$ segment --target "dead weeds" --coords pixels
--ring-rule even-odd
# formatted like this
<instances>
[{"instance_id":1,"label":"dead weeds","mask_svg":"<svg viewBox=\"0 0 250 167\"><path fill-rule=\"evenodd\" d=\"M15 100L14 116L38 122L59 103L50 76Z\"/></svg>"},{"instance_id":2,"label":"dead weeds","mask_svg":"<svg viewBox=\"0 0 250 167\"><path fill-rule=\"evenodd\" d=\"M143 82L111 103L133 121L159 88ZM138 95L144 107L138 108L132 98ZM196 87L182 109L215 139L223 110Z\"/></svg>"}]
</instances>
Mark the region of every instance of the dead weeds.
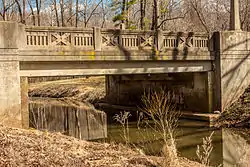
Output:
<instances>
[{"instance_id":1,"label":"dead weeds","mask_svg":"<svg viewBox=\"0 0 250 167\"><path fill-rule=\"evenodd\" d=\"M27 130L11 128L0 125L0 166L71 166L96 167L154 167L161 166L163 159L159 157L152 157L141 155L133 150L122 145L102 143L92 142L77 139L73 137L63 135L59 133L55 133L43 132L35 130ZM180 157L181 166L188 167L195 167L201 166L197 163Z\"/></svg>"}]
</instances>

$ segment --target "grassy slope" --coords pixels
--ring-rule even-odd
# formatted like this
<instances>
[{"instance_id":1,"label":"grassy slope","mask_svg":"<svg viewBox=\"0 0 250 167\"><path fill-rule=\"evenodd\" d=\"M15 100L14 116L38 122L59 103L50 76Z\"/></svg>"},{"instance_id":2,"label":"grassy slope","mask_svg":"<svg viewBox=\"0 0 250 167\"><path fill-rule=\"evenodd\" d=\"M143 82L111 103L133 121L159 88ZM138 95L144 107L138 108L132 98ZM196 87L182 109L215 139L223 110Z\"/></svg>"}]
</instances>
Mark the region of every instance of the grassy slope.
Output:
<instances>
[{"instance_id":1,"label":"grassy slope","mask_svg":"<svg viewBox=\"0 0 250 167\"><path fill-rule=\"evenodd\" d=\"M162 162L162 158L152 157L142 155L130 149L120 145L102 143L88 142L71 137L62 135L58 133L54 133L42 132L34 130L26 130L10 128L0 125L0 166L68 166L101 167L119 167L117 166L126 167L148 167L159 166ZM196 167L200 166L199 164L182 158L180 160L181 166L188 167Z\"/></svg>"},{"instance_id":2,"label":"grassy slope","mask_svg":"<svg viewBox=\"0 0 250 167\"><path fill-rule=\"evenodd\" d=\"M29 87L29 96L32 97L41 97L60 98L67 98L72 100L85 101L93 103L100 100L104 98L105 94L105 86L104 77L91 77L89 78L84 78L74 79L64 80L54 81L35 83L31 83Z\"/></svg>"}]
</instances>

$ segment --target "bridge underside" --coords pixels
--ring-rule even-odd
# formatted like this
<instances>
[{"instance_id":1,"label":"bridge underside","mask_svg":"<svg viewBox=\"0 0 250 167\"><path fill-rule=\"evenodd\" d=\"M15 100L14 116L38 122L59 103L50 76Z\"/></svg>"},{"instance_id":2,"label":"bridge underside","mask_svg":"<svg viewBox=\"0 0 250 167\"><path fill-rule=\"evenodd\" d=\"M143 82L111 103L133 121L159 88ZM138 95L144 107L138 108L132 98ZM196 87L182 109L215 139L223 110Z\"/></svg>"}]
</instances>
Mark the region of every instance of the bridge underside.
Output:
<instances>
[{"instance_id":1,"label":"bridge underside","mask_svg":"<svg viewBox=\"0 0 250 167\"><path fill-rule=\"evenodd\" d=\"M203 60L204 61L200 61L195 61L125 61L66 61L30 61L20 62L20 76L32 77L33 76L59 76L82 75L93 75L91 76L100 75L110 75L133 74L144 74L167 73L172 73L195 72L201 72L212 71L212 62Z\"/></svg>"},{"instance_id":2,"label":"bridge underside","mask_svg":"<svg viewBox=\"0 0 250 167\"><path fill-rule=\"evenodd\" d=\"M175 73L153 74L145 74L123 75L110 75L106 76L106 92L109 103L118 105L131 106L140 106L142 96L146 93L153 91L164 90L167 96L172 103L177 106L176 110L177 109L196 112L205 113L211 112L212 108L212 95L211 72L196 72L190 73Z\"/></svg>"}]
</instances>

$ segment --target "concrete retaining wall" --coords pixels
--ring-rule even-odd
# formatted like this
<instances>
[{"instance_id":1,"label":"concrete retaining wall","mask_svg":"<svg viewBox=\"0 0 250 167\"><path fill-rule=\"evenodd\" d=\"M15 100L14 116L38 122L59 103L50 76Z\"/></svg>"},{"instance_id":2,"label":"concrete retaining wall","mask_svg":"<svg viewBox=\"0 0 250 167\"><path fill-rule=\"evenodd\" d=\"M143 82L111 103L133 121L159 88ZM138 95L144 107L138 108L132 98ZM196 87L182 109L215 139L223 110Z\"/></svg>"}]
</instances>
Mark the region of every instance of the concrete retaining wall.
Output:
<instances>
[{"instance_id":1,"label":"concrete retaining wall","mask_svg":"<svg viewBox=\"0 0 250 167\"><path fill-rule=\"evenodd\" d=\"M227 31L223 32L219 32L215 33L216 38L215 39L215 44L217 52L215 64L216 64L215 71L216 76L215 93L217 97L216 102L216 108L221 111L225 110L243 94L245 90L250 84L250 33L241 31Z\"/></svg>"},{"instance_id":2,"label":"concrete retaining wall","mask_svg":"<svg viewBox=\"0 0 250 167\"><path fill-rule=\"evenodd\" d=\"M102 111L97 110L91 105L84 104L80 103L75 104L75 103L53 100L34 100L30 103L29 108L30 114L30 126L39 129L46 129L52 131L59 132L82 139L90 140L94 139L107 138L107 120L106 113Z\"/></svg>"},{"instance_id":3,"label":"concrete retaining wall","mask_svg":"<svg viewBox=\"0 0 250 167\"><path fill-rule=\"evenodd\" d=\"M13 22L0 22L0 107L0 123L8 126L17 127L22 127L21 120L21 104L20 81L19 68L18 53L18 49L22 44L19 43L20 38L22 38L22 34L19 33L22 31L24 32L24 26L18 24Z\"/></svg>"}]
</instances>

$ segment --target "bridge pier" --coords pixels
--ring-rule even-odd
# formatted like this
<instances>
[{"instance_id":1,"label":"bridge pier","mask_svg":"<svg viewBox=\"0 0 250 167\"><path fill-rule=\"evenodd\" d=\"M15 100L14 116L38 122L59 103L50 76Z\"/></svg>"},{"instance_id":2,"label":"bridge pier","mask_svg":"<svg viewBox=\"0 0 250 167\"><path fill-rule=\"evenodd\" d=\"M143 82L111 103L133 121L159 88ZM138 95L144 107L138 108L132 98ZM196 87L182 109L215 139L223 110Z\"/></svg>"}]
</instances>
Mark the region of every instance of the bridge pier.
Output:
<instances>
[{"instance_id":1,"label":"bridge pier","mask_svg":"<svg viewBox=\"0 0 250 167\"><path fill-rule=\"evenodd\" d=\"M17 127L22 127L21 120L21 98L20 83L19 66L18 53L18 49L20 45L19 40L24 33L24 26L13 22L0 22L0 107L0 123L8 126Z\"/></svg>"},{"instance_id":2,"label":"bridge pier","mask_svg":"<svg viewBox=\"0 0 250 167\"><path fill-rule=\"evenodd\" d=\"M215 59L215 85L214 83L216 97L215 102L215 108L220 111L224 111L228 108L244 93L245 89L249 86L250 82L250 33L242 31L224 31L222 32L218 32L214 33L215 38L214 38L216 54Z\"/></svg>"},{"instance_id":3,"label":"bridge pier","mask_svg":"<svg viewBox=\"0 0 250 167\"><path fill-rule=\"evenodd\" d=\"M29 127L29 105L28 88L28 77L22 77L20 78L21 86L21 108L22 124L22 128L28 129Z\"/></svg>"}]
</instances>

